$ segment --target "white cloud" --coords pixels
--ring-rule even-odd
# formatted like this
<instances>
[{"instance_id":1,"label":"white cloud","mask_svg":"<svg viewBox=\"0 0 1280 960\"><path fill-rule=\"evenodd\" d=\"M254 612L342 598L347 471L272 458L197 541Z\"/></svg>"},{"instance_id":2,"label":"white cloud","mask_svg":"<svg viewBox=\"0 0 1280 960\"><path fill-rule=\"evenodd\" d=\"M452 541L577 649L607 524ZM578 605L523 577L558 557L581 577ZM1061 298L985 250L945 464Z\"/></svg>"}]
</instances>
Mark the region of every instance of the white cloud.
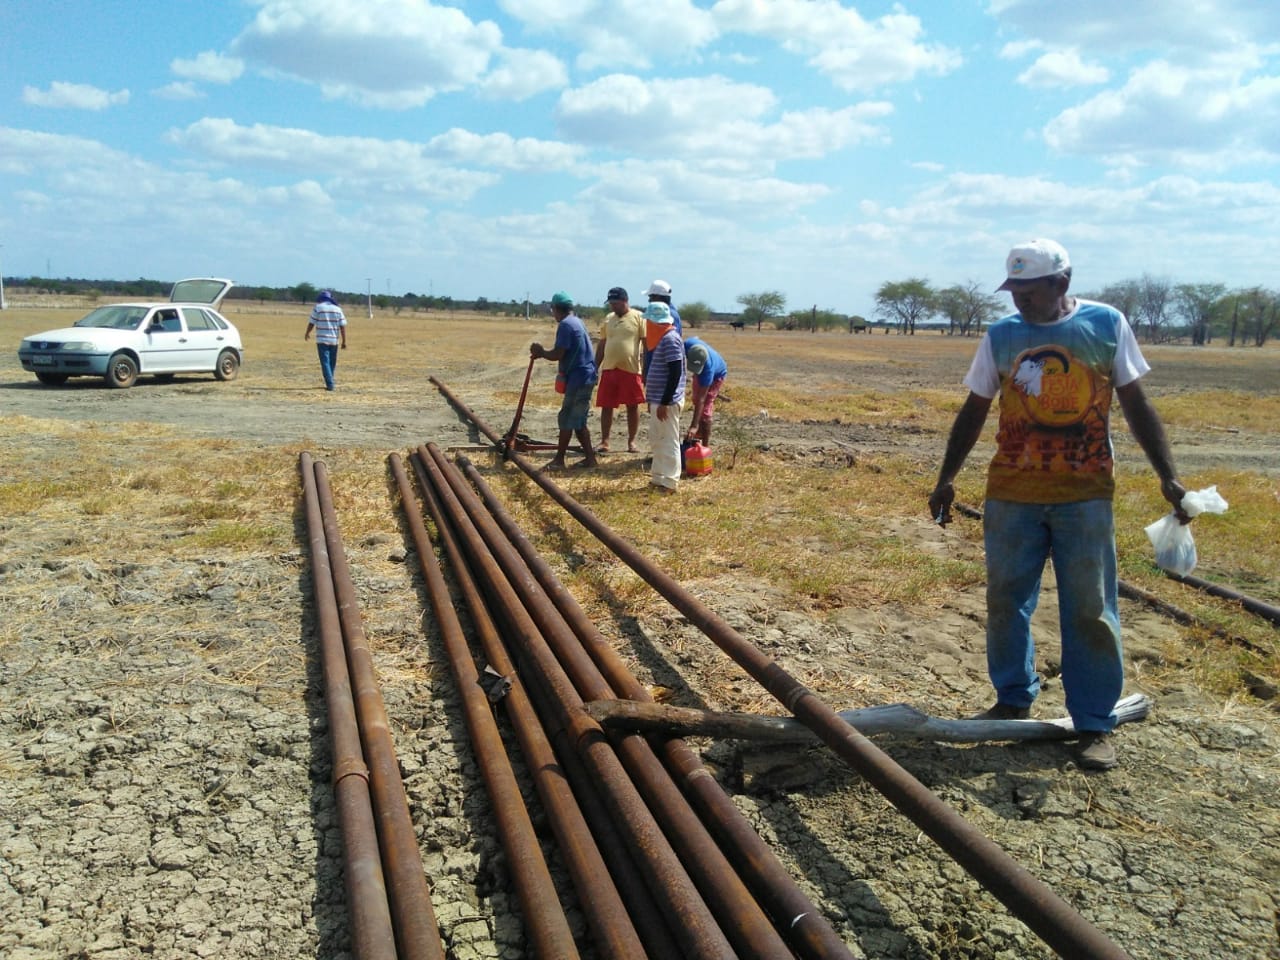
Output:
<instances>
[{"instance_id":1,"label":"white cloud","mask_svg":"<svg viewBox=\"0 0 1280 960\"><path fill-rule=\"evenodd\" d=\"M60 109L74 109L98 111L114 106L128 103L131 94L127 89L111 92L90 85L53 81L47 91L28 86L23 87L23 102L33 106Z\"/></svg>"},{"instance_id":2,"label":"white cloud","mask_svg":"<svg viewBox=\"0 0 1280 960\"><path fill-rule=\"evenodd\" d=\"M1081 58L1077 50L1052 50L1039 57L1034 64L1019 75L1017 81L1025 86L1062 89L1076 86L1095 85L1107 82L1110 77L1109 71L1099 64L1087 63Z\"/></svg>"},{"instance_id":3,"label":"white cloud","mask_svg":"<svg viewBox=\"0 0 1280 960\"><path fill-rule=\"evenodd\" d=\"M456 127L433 138L426 144L424 152L431 156L453 161L508 170L521 170L540 173L570 170L577 164L579 151L570 145L530 138L514 138L505 133L477 134Z\"/></svg>"},{"instance_id":4,"label":"white cloud","mask_svg":"<svg viewBox=\"0 0 1280 960\"><path fill-rule=\"evenodd\" d=\"M541 51L503 49L498 52L495 59L499 62L477 84L478 93L487 99L498 100L522 101L547 90L562 88L568 84L568 73L562 62L551 54Z\"/></svg>"},{"instance_id":5,"label":"white cloud","mask_svg":"<svg viewBox=\"0 0 1280 960\"><path fill-rule=\"evenodd\" d=\"M1005 27L1053 46L1070 46L1089 51L1093 54L1178 49L1180 59L1209 55L1217 51L1253 46L1259 37L1280 37L1280 5L1256 0L1131 0L1122 4L1111 0L1075 0L1071 3L1048 4L1041 0L991 0L986 10Z\"/></svg>"},{"instance_id":6,"label":"white cloud","mask_svg":"<svg viewBox=\"0 0 1280 960\"><path fill-rule=\"evenodd\" d=\"M677 156L702 169L757 177L785 159L822 157L860 142L883 143L888 135L878 122L893 111L890 104L868 101L838 110L819 108L789 111L772 119L778 100L767 88L717 77L649 80L614 74L563 93L557 107L557 123L574 140L610 147L644 157Z\"/></svg>"},{"instance_id":7,"label":"white cloud","mask_svg":"<svg viewBox=\"0 0 1280 960\"><path fill-rule=\"evenodd\" d=\"M1006 43L1000 48L999 55L1002 59L1012 60L1021 59L1044 48L1045 44L1038 40L1024 40Z\"/></svg>"},{"instance_id":8,"label":"white cloud","mask_svg":"<svg viewBox=\"0 0 1280 960\"><path fill-rule=\"evenodd\" d=\"M1118 161L1163 162L1187 167L1222 168L1256 162L1275 162L1280 156L1280 76L1244 78L1230 72L1190 68L1158 60L1134 71L1122 87L1104 92L1059 114L1044 130L1045 141L1054 149L1065 153L1094 155Z\"/></svg>"},{"instance_id":9,"label":"white cloud","mask_svg":"<svg viewBox=\"0 0 1280 960\"><path fill-rule=\"evenodd\" d=\"M401 109L422 105L441 92L459 90L481 81L494 55L502 49L500 28L491 21L473 22L461 10L418 0L381 0L375 4L360 0L264 0L253 22L232 42L232 52L264 68L320 86L326 96L384 108Z\"/></svg>"},{"instance_id":10,"label":"white cloud","mask_svg":"<svg viewBox=\"0 0 1280 960\"><path fill-rule=\"evenodd\" d=\"M632 75L612 74L561 94L555 113L558 125L583 142L628 147L645 153L667 146L698 130L753 120L774 109L777 97L765 87L734 82L719 76L699 78L647 81Z\"/></svg>"},{"instance_id":11,"label":"white cloud","mask_svg":"<svg viewBox=\"0 0 1280 960\"><path fill-rule=\"evenodd\" d=\"M153 91L155 96L168 100L179 101L201 99L204 95L193 83L182 81L170 83Z\"/></svg>"},{"instance_id":12,"label":"white cloud","mask_svg":"<svg viewBox=\"0 0 1280 960\"><path fill-rule=\"evenodd\" d=\"M786 50L809 58L807 62L845 91L870 90L889 84L907 82L922 74L944 75L960 65L961 55L948 47L921 43L922 22L896 5L892 13L866 21L857 10L832 0L717 0L711 12L722 32L736 31L779 41Z\"/></svg>"},{"instance_id":13,"label":"white cloud","mask_svg":"<svg viewBox=\"0 0 1280 960\"><path fill-rule=\"evenodd\" d=\"M244 72L244 61L238 58L225 56L213 51L200 52L194 59L175 59L170 63L170 68L174 74L188 80L220 84L228 84L239 78Z\"/></svg>"},{"instance_id":14,"label":"white cloud","mask_svg":"<svg viewBox=\"0 0 1280 960\"><path fill-rule=\"evenodd\" d=\"M777 97L765 87L734 82L719 76L671 80L648 80L616 73L562 94L556 112L558 124L571 138L637 154L643 158L682 157L702 165L742 171L768 169L781 159L821 157L858 142L881 142L888 137L878 121L893 111L891 105L881 102L867 102L837 110L818 108L787 112L768 120L777 108Z\"/></svg>"},{"instance_id":15,"label":"white cloud","mask_svg":"<svg viewBox=\"0 0 1280 960\"><path fill-rule=\"evenodd\" d=\"M402 140L389 141L363 137L327 136L307 130L258 124L246 127L226 118L204 118L183 129L169 131L165 139L210 160L226 164L243 164L304 175L314 173L329 177L332 187L343 183L355 194L356 186L382 194L402 193L433 198L461 203L498 179L493 174L447 166L428 156L422 145Z\"/></svg>"},{"instance_id":16,"label":"white cloud","mask_svg":"<svg viewBox=\"0 0 1280 960\"><path fill-rule=\"evenodd\" d=\"M705 217L730 220L786 217L828 195L831 189L822 183L802 184L769 177L719 176L673 160L638 161L631 160L600 169L598 180L584 191L585 198L630 206L637 213L637 222L649 224L651 229L679 231L675 225L660 227L655 224L654 211L694 211Z\"/></svg>"},{"instance_id":17,"label":"white cloud","mask_svg":"<svg viewBox=\"0 0 1280 960\"><path fill-rule=\"evenodd\" d=\"M575 66L584 71L624 68L630 70L647 68L661 61L682 61L714 40L718 31L712 15L689 0L500 0L502 9L534 32L564 37L580 49Z\"/></svg>"}]
</instances>

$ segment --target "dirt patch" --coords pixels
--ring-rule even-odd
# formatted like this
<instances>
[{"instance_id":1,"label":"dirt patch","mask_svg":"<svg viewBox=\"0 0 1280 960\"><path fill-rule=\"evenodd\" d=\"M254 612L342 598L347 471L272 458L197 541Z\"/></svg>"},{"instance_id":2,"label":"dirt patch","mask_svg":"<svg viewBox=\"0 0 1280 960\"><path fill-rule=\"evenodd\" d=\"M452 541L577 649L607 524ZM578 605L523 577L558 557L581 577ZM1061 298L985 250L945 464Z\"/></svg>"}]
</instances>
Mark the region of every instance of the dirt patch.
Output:
<instances>
[{"instance_id":1,"label":"dirt patch","mask_svg":"<svg viewBox=\"0 0 1280 960\"><path fill-rule=\"evenodd\" d=\"M191 377L117 393L90 381L51 391L27 382L11 356L0 360L0 452L17 482L72 483L94 471L129 474L153 493L120 517L78 492L79 512L14 511L0 522L0 954L13 959L347 956L349 945L306 561L296 501L283 502L271 520L293 530L296 547L271 553L181 547L194 524L169 486L221 477L253 482L269 460L288 473L299 448L316 450L342 483L382 484L379 455L430 439L446 447L479 439L420 377L390 411L370 400L389 387L353 380L334 396L264 360L233 385ZM1062 744L957 746L882 740L887 752L1136 958L1277 957L1277 879L1280 875L1280 724L1264 701L1217 701L1193 687L1150 684L1148 670L1181 635L1168 621L1126 602L1128 689L1154 698L1154 714L1120 733L1121 768L1104 776L1079 772ZM1052 953L866 784L822 749L777 748L695 741L751 820L860 958L1032 958ZM363 518L347 546L438 914L452 958L526 957L517 903L443 660L389 496L382 516ZM764 582L722 577L688 585L724 620L839 709L902 700L942 716L961 716L987 703L981 587L957 593L939 606L805 610ZM599 624L646 681L670 688L681 705L781 712L680 614L666 610ZM941 450L939 433L826 422L786 423L752 412L752 434L774 456L824 462L913 447ZM499 431L506 428L523 368L517 362L442 361L439 375ZM886 519L894 534L934 554L977 557L973 541L919 519ZM1275 438L1203 435L1207 458L1256 457L1260 471L1278 474ZM147 473L177 436L204 438L200 464ZM1038 715L1061 715L1054 643L1046 639L1037 660L1048 680ZM920 385L958 382L959 353L902 374ZM531 435L553 436L553 407L539 402L525 420ZM1037 615L1038 636L1053 638L1057 604L1050 584ZM61 450L67 438L92 438L94 463L67 462ZM865 377L899 378L871 363Z\"/></svg>"}]
</instances>

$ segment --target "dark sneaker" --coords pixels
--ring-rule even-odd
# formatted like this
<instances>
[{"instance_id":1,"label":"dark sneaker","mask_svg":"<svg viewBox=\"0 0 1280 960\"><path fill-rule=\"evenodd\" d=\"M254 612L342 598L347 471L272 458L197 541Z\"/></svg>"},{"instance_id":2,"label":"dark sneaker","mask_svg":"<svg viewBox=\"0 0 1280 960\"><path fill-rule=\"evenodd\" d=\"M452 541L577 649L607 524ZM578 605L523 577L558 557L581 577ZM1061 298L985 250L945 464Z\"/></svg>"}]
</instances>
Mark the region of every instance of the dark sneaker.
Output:
<instances>
[{"instance_id":1,"label":"dark sneaker","mask_svg":"<svg viewBox=\"0 0 1280 960\"><path fill-rule=\"evenodd\" d=\"M1024 720L1030 718L1031 712L1030 707L1018 707L998 702L990 708L969 718L976 720Z\"/></svg>"},{"instance_id":2,"label":"dark sneaker","mask_svg":"<svg viewBox=\"0 0 1280 960\"><path fill-rule=\"evenodd\" d=\"M1103 771L1113 769L1118 763L1116 750L1109 734L1105 732L1088 731L1081 734L1076 749L1077 764L1083 769Z\"/></svg>"}]
</instances>

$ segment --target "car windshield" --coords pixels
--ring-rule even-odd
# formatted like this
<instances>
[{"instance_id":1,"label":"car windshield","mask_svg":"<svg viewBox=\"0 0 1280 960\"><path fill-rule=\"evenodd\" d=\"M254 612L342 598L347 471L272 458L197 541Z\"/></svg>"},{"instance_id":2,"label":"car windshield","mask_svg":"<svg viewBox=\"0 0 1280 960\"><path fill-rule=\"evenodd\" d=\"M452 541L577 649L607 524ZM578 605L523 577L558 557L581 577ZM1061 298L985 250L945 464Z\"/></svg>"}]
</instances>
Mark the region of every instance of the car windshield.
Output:
<instances>
[{"instance_id":1,"label":"car windshield","mask_svg":"<svg viewBox=\"0 0 1280 960\"><path fill-rule=\"evenodd\" d=\"M148 308L140 306L113 305L98 308L76 322L73 326L80 327L108 328L126 330L136 329L146 314Z\"/></svg>"}]
</instances>

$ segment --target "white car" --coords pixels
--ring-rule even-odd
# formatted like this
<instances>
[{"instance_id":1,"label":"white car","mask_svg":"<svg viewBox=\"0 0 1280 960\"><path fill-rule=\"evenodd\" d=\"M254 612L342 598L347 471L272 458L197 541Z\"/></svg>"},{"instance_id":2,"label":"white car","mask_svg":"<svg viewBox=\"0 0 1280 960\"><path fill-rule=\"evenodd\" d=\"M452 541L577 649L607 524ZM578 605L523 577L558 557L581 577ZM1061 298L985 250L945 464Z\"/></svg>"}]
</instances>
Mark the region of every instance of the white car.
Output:
<instances>
[{"instance_id":1,"label":"white car","mask_svg":"<svg viewBox=\"0 0 1280 960\"><path fill-rule=\"evenodd\" d=\"M112 304L95 309L72 326L40 333L23 339L17 354L23 367L45 385L61 385L74 376L102 376L111 387L130 388L140 375L171 376L178 373L212 373L220 382L236 379L244 356L239 331L216 309L234 282L215 278L196 278L175 283L169 301Z\"/></svg>"}]
</instances>

